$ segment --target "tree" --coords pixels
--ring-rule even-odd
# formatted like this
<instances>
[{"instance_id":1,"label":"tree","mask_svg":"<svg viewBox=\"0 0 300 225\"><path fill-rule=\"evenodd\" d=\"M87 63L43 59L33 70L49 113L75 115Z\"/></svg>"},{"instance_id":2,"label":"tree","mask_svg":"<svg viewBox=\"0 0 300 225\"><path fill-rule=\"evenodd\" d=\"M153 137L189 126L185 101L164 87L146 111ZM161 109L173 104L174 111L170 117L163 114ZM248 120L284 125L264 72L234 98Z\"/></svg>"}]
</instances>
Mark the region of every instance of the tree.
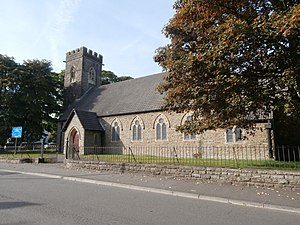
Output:
<instances>
[{"instance_id":1,"label":"tree","mask_svg":"<svg viewBox=\"0 0 300 225\"><path fill-rule=\"evenodd\" d=\"M17 68L17 64L15 63L14 59L0 54L0 145L4 145L6 138L8 135L9 131L8 127L11 127L11 111L7 106L11 101L13 97L14 93L14 91L17 87L16 78L17 74L16 72Z\"/></svg>"},{"instance_id":2,"label":"tree","mask_svg":"<svg viewBox=\"0 0 300 225\"><path fill-rule=\"evenodd\" d=\"M49 132L49 141L51 140L55 142L57 135L57 121L62 114L63 112L63 103L64 97L63 93L64 89L64 80L65 70L63 70L59 73L52 72L51 75L51 76L53 79L54 86L55 92L56 98L55 96L56 103L58 107L58 110L56 110L51 114L52 120L45 123L47 124L45 129Z\"/></svg>"},{"instance_id":3,"label":"tree","mask_svg":"<svg viewBox=\"0 0 300 225\"><path fill-rule=\"evenodd\" d=\"M10 136L11 128L14 126L23 126L23 140L30 141L38 140L42 137L44 130L51 131L54 129L57 117L61 111L62 105L62 80L60 74L52 73L51 62L44 60L27 60L22 64L18 64L14 62L13 58L1 55L0 60L0 87L1 109L0 113L1 121L1 142L5 141Z\"/></svg>"},{"instance_id":4,"label":"tree","mask_svg":"<svg viewBox=\"0 0 300 225\"><path fill-rule=\"evenodd\" d=\"M127 80L134 79L132 77L128 76L120 76L119 78L118 76L118 81L116 82L119 82Z\"/></svg>"},{"instance_id":5,"label":"tree","mask_svg":"<svg viewBox=\"0 0 300 225\"><path fill-rule=\"evenodd\" d=\"M255 128L255 122L265 114L272 112L279 115L282 121L300 121L300 59L299 55L300 49L299 45L300 5L297 0L177 0L174 5L176 13L163 30L166 36L171 39L171 44L157 49L155 59L168 73L159 90L166 93L166 100L165 109L174 110L178 112L193 112L193 121L181 126L178 130L200 133L208 129L225 128L234 125L245 128Z\"/></svg>"},{"instance_id":6,"label":"tree","mask_svg":"<svg viewBox=\"0 0 300 225\"><path fill-rule=\"evenodd\" d=\"M100 77L101 79L101 84L104 85L112 83L114 83L127 80L132 79L133 79L132 77L128 76L123 76L119 77L113 73L114 72L102 70Z\"/></svg>"}]
</instances>

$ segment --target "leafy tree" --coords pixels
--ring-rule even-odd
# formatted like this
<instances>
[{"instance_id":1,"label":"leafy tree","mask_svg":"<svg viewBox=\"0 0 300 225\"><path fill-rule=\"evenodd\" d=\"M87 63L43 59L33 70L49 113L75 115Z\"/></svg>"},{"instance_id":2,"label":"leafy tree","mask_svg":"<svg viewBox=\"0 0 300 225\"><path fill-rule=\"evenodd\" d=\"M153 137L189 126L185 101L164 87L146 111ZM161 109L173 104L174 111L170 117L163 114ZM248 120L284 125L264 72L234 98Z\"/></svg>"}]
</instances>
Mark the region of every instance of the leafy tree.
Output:
<instances>
[{"instance_id":1,"label":"leafy tree","mask_svg":"<svg viewBox=\"0 0 300 225\"><path fill-rule=\"evenodd\" d=\"M55 90L56 98L55 96L56 103L58 107L58 111L56 108L55 112L52 113L51 116L54 119L49 122L46 122L47 125L45 129L49 132L49 140L55 141L57 136L57 120L61 115L63 111L63 98L64 82L64 78L65 72L63 69L60 73L56 73L52 72L51 75L51 76L53 79L54 86Z\"/></svg>"},{"instance_id":2,"label":"leafy tree","mask_svg":"<svg viewBox=\"0 0 300 225\"><path fill-rule=\"evenodd\" d=\"M17 69L17 65L14 60L14 59L0 54L0 145L4 145L4 144L9 133L9 129L8 128L12 126L11 123L11 111L7 106L12 100L14 93L14 91L17 87L16 81L17 73L16 74Z\"/></svg>"},{"instance_id":3,"label":"leafy tree","mask_svg":"<svg viewBox=\"0 0 300 225\"><path fill-rule=\"evenodd\" d=\"M116 82L119 82L127 80L134 79L132 77L128 76L120 76L119 78L118 76L118 81Z\"/></svg>"},{"instance_id":4,"label":"leafy tree","mask_svg":"<svg viewBox=\"0 0 300 225\"><path fill-rule=\"evenodd\" d=\"M23 140L32 141L40 139L42 137L44 130L52 131L55 128L56 118L60 113L62 105L62 81L61 74L51 73L51 62L44 60L28 60L21 64L15 63L13 59L6 56L1 55L0 60L0 87L1 109L0 113L1 121L1 130L0 137L2 142L6 140L10 135L12 126L23 126Z\"/></svg>"},{"instance_id":5,"label":"leafy tree","mask_svg":"<svg viewBox=\"0 0 300 225\"><path fill-rule=\"evenodd\" d=\"M174 5L175 15L165 27L164 32L167 37L171 39L171 44L156 50L155 60L169 73L160 87L161 92L166 92L166 101L165 108L179 112L192 111L194 120L180 127L179 130L199 133L209 129L224 128L234 125L246 128L255 128L255 121L271 111L280 116L281 121L292 121L300 123L300 59L299 55L300 49L299 45L300 5L298 0L177 0Z\"/></svg>"},{"instance_id":6,"label":"leafy tree","mask_svg":"<svg viewBox=\"0 0 300 225\"><path fill-rule=\"evenodd\" d=\"M101 84L104 85L117 82L117 74L116 76L113 72L109 71L102 70L100 75L101 79Z\"/></svg>"},{"instance_id":7,"label":"leafy tree","mask_svg":"<svg viewBox=\"0 0 300 225\"><path fill-rule=\"evenodd\" d=\"M133 79L132 77L128 76L123 76L119 77L113 73L114 72L102 70L100 77L101 79L101 84L104 85L112 83L114 83L127 80L132 79Z\"/></svg>"}]
</instances>

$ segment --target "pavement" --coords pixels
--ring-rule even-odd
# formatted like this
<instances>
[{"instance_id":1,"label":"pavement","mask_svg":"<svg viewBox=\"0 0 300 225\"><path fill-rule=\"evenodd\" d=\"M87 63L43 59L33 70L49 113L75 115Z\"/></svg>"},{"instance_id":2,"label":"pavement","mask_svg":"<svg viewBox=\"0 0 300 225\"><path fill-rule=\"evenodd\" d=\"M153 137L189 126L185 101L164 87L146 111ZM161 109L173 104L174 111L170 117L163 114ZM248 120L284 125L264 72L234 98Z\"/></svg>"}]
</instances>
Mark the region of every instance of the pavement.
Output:
<instances>
[{"instance_id":1,"label":"pavement","mask_svg":"<svg viewBox=\"0 0 300 225\"><path fill-rule=\"evenodd\" d=\"M130 173L123 173L121 174L84 169L67 169L63 163L48 164L13 164L0 162L0 171L24 173L36 176L49 177L55 179L62 179L77 182L84 182L99 185L103 185L120 188L125 188L140 191L152 192L176 197L193 198L191 199L219 202L221 203L238 205L246 207L256 207L264 209L284 211L292 213L300 213L300 191L295 191L287 189L262 188L242 186L236 186L228 184L220 184L203 182L199 180L174 179L173 177L168 177L145 175ZM0 179L1 182L1 174Z\"/></svg>"}]
</instances>

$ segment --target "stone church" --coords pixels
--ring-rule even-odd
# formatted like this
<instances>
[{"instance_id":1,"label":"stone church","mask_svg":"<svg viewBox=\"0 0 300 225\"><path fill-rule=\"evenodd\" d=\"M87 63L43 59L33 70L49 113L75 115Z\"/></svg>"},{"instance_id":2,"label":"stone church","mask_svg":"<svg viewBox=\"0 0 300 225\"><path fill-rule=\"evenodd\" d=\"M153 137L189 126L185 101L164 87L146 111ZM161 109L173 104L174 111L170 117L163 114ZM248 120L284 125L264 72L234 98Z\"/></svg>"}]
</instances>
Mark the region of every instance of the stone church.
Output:
<instances>
[{"instance_id":1,"label":"stone church","mask_svg":"<svg viewBox=\"0 0 300 225\"><path fill-rule=\"evenodd\" d=\"M68 155L72 149L76 149L79 154L86 154L85 147L109 147L132 146L151 146L155 147L178 146L228 146L239 145L243 146L258 145L268 147L272 142L272 132L269 126L269 118L265 118L258 122L257 126L262 129L257 129L254 136L247 136L247 132L237 127L233 127L226 129L219 129L212 131L208 131L201 135L180 133L175 128L191 118L190 113L178 113L163 111L161 107L164 101L163 96L158 92L157 87L163 80L166 73L160 73L130 80L105 85L101 85L99 74L101 73L102 65L102 56L84 47L66 53L66 63L64 83L65 104L66 109L59 121L58 128L58 145L61 151Z\"/></svg>"}]
</instances>

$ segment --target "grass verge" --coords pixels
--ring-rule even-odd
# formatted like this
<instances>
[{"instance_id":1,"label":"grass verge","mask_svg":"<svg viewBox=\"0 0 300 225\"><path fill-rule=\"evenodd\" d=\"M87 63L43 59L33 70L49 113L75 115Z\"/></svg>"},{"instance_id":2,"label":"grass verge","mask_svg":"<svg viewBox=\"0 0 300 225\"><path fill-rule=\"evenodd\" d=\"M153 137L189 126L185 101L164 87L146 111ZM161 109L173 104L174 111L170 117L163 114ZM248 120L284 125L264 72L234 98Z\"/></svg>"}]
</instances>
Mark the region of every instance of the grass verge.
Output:
<instances>
[{"instance_id":1,"label":"grass verge","mask_svg":"<svg viewBox=\"0 0 300 225\"><path fill-rule=\"evenodd\" d=\"M188 158L166 157L161 157L148 155L146 156L119 155L117 154L106 154L96 155L90 154L92 155L81 155L80 159L101 161L110 162L120 162L118 163L127 162L135 163L158 164L166 164L188 166L218 167L237 168L250 168L273 169L300 170L300 162L277 161L275 160L245 160L223 159L215 159L193 158Z\"/></svg>"}]
</instances>

